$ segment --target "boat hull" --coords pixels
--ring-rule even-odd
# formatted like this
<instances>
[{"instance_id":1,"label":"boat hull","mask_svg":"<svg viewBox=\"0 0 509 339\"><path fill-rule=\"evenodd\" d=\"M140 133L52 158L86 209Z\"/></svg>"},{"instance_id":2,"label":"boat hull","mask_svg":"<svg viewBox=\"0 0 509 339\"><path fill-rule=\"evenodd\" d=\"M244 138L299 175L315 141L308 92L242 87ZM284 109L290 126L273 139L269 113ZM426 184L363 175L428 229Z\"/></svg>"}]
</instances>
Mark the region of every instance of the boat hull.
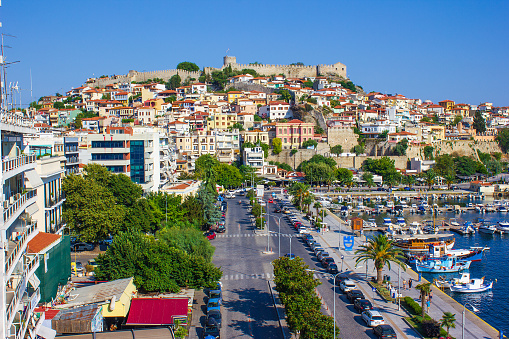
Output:
<instances>
[{"instance_id":1,"label":"boat hull","mask_svg":"<svg viewBox=\"0 0 509 339\"><path fill-rule=\"evenodd\" d=\"M453 292L462 293L478 293L487 291L492 289L493 283L492 281L490 284L486 285L482 285L481 287L477 288L468 288L467 286L461 285L454 285L450 286L450 290Z\"/></svg>"}]
</instances>

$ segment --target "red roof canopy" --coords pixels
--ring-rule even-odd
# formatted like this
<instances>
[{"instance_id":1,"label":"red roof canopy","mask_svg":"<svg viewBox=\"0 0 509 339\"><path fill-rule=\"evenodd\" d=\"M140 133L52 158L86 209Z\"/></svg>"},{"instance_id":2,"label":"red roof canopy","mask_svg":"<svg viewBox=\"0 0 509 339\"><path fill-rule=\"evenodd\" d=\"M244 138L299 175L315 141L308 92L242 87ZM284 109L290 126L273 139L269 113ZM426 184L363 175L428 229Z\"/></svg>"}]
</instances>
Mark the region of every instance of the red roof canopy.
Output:
<instances>
[{"instance_id":1,"label":"red roof canopy","mask_svg":"<svg viewBox=\"0 0 509 339\"><path fill-rule=\"evenodd\" d=\"M130 309L126 325L168 325L173 324L175 317L187 317L188 305L188 298L182 298L160 299L158 298L132 298Z\"/></svg>"}]
</instances>

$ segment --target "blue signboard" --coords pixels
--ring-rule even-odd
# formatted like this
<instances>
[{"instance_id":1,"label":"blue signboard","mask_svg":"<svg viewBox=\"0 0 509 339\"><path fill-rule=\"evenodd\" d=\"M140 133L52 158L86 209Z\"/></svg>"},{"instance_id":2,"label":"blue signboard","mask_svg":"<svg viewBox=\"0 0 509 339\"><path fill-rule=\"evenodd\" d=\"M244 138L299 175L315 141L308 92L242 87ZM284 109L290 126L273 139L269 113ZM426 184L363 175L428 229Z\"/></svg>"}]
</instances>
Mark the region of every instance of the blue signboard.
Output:
<instances>
[{"instance_id":1,"label":"blue signboard","mask_svg":"<svg viewBox=\"0 0 509 339\"><path fill-rule=\"evenodd\" d=\"M351 251L353 250L354 242L354 236L343 236L343 240L344 248L345 251Z\"/></svg>"}]
</instances>

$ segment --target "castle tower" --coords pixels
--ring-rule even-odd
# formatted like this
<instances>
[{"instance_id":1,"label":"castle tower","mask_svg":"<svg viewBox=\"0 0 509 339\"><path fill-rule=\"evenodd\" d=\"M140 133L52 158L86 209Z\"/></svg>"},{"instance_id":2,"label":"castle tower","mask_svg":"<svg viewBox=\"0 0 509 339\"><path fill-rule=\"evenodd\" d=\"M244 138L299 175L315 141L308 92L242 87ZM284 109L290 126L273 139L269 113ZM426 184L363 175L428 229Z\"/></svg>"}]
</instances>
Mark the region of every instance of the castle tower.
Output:
<instances>
[{"instance_id":1,"label":"castle tower","mask_svg":"<svg viewBox=\"0 0 509 339\"><path fill-rule=\"evenodd\" d=\"M236 57L232 56L226 56L223 58L223 62L224 66L226 66L230 64L236 64Z\"/></svg>"}]
</instances>

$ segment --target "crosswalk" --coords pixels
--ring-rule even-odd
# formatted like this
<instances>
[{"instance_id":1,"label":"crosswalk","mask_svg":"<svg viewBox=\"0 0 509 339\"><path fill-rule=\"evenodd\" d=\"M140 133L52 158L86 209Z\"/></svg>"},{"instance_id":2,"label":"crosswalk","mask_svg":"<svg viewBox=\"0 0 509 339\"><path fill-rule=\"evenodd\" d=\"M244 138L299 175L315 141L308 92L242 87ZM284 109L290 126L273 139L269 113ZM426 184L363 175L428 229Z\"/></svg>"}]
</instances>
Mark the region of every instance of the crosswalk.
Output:
<instances>
[{"instance_id":1,"label":"crosswalk","mask_svg":"<svg viewBox=\"0 0 509 339\"><path fill-rule=\"evenodd\" d=\"M275 278L274 274L272 273L264 273L243 274L239 273L237 274L224 274L221 280L224 281L251 280L249 279L261 279L270 280ZM322 273L314 273L313 276L316 279L330 279L331 275L330 274Z\"/></svg>"},{"instance_id":2,"label":"crosswalk","mask_svg":"<svg viewBox=\"0 0 509 339\"><path fill-rule=\"evenodd\" d=\"M216 237L219 238L225 238L244 237L257 237L255 236L267 237L267 234L262 233L258 234L252 233L247 233L245 234L217 234ZM283 234L282 232L281 237L292 237L295 235L289 234ZM279 236L279 234L275 233L271 233L270 236L275 237Z\"/></svg>"}]
</instances>

